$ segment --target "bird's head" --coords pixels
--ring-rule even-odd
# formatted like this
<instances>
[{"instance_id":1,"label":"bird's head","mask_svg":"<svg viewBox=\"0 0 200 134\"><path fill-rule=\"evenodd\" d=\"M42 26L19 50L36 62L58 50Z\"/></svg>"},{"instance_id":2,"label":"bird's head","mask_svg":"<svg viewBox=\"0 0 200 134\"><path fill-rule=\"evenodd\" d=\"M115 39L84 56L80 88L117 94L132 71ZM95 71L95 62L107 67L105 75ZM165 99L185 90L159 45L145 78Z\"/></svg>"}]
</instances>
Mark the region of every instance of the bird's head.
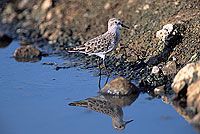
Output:
<instances>
[{"instance_id":1,"label":"bird's head","mask_svg":"<svg viewBox=\"0 0 200 134\"><path fill-rule=\"evenodd\" d=\"M121 20L116 18L111 18L113 19L109 19L108 24L108 31L110 29L123 27L126 28L130 29L129 28L129 27L123 24L122 24Z\"/></svg>"}]
</instances>

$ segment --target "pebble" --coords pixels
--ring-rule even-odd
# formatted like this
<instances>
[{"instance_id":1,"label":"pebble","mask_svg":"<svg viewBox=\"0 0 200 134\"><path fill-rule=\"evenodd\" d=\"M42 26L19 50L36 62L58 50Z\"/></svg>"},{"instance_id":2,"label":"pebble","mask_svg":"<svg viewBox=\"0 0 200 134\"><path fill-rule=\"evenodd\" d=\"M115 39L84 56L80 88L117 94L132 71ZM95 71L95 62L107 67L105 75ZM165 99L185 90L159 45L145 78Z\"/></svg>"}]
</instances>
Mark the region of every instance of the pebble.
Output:
<instances>
[{"instance_id":1,"label":"pebble","mask_svg":"<svg viewBox=\"0 0 200 134\"><path fill-rule=\"evenodd\" d=\"M31 58L40 57L41 55L41 54L40 50L36 48L33 46L27 45L29 46L23 46L15 50L14 55L14 57L19 58Z\"/></svg>"},{"instance_id":2,"label":"pebble","mask_svg":"<svg viewBox=\"0 0 200 134\"><path fill-rule=\"evenodd\" d=\"M165 93L165 88L164 90L165 86L166 85L162 85L162 86L157 87L154 89L154 93L157 94L161 95Z\"/></svg>"},{"instance_id":3,"label":"pebble","mask_svg":"<svg viewBox=\"0 0 200 134\"><path fill-rule=\"evenodd\" d=\"M154 74L156 74L160 72L160 68L157 66L153 66L152 71L151 73Z\"/></svg>"},{"instance_id":4,"label":"pebble","mask_svg":"<svg viewBox=\"0 0 200 134\"><path fill-rule=\"evenodd\" d=\"M104 9L106 9L106 10L110 8L110 3L108 2L104 5Z\"/></svg>"},{"instance_id":5,"label":"pebble","mask_svg":"<svg viewBox=\"0 0 200 134\"><path fill-rule=\"evenodd\" d=\"M150 6L147 4L143 7L143 10L145 10L149 9Z\"/></svg>"},{"instance_id":6,"label":"pebble","mask_svg":"<svg viewBox=\"0 0 200 134\"><path fill-rule=\"evenodd\" d=\"M176 62L174 61L171 61L167 62L167 63L162 69L163 74L166 75L175 75L177 71L176 66Z\"/></svg>"},{"instance_id":7,"label":"pebble","mask_svg":"<svg viewBox=\"0 0 200 134\"><path fill-rule=\"evenodd\" d=\"M51 0L44 0L41 6L41 9L45 11L51 7L53 3L53 1Z\"/></svg>"}]
</instances>

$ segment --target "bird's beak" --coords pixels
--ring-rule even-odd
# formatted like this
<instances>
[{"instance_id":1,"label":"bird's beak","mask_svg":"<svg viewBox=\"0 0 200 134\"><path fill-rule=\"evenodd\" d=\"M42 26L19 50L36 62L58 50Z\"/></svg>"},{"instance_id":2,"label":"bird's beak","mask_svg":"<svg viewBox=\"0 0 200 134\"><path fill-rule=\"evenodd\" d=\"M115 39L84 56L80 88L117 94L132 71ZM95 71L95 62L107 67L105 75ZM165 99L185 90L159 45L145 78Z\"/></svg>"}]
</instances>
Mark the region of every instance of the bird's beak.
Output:
<instances>
[{"instance_id":1,"label":"bird's beak","mask_svg":"<svg viewBox=\"0 0 200 134\"><path fill-rule=\"evenodd\" d=\"M123 27L129 29L129 27L123 24L120 25Z\"/></svg>"},{"instance_id":2,"label":"bird's beak","mask_svg":"<svg viewBox=\"0 0 200 134\"><path fill-rule=\"evenodd\" d=\"M135 120L129 120L131 121L126 121L125 124L127 124Z\"/></svg>"}]
</instances>

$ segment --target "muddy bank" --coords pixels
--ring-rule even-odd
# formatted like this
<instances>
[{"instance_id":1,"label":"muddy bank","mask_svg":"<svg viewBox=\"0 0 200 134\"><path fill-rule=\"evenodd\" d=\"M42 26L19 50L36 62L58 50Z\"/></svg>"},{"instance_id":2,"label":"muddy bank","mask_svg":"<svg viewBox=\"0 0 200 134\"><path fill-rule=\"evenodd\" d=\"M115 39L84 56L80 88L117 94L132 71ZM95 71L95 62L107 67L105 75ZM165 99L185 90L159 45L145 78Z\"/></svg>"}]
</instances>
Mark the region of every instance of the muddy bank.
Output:
<instances>
[{"instance_id":1,"label":"muddy bank","mask_svg":"<svg viewBox=\"0 0 200 134\"><path fill-rule=\"evenodd\" d=\"M49 44L40 44L39 47L48 47L57 53L61 53L65 47L72 47L80 44L106 31L107 29L107 22L109 18L114 17L120 18L123 22L131 28L129 31L121 29L121 37L119 47L109 55L107 56L106 63L108 64L110 72L114 75L121 75L131 79L142 79L141 86L152 88L163 85L171 84L173 78L179 69L191 61L197 61L199 58L199 15L199 5L198 1L157 1L153 0L145 1L134 0L124 1L107 1L101 0L97 2L88 0L84 1L65 1L61 0L57 1L50 0L22 1L1 1L1 20L2 24L9 25L13 32L14 31L24 44L25 43L30 44L39 41L45 41ZM179 24L180 38L171 41L171 43L167 45L156 37L156 32L161 29L166 24ZM171 60L175 59L176 68L174 73L168 72L165 79L163 75L155 76L151 75L152 66L157 66L162 69ZM63 55L74 57L84 63L86 67L96 67L96 57L88 57L84 55L67 53L64 52ZM192 56L196 56L196 58L191 59Z\"/></svg>"},{"instance_id":2,"label":"muddy bank","mask_svg":"<svg viewBox=\"0 0 200 134\"><path fill-rule=\"evenodd\" d=\"M96 1L88 0L83 1L79 0L75 1L55 0L25 0L7 1L0 1L0 8L2 28L8 30L10 35L14 38L20 39L22 45L34 44L42 50L47 52L50 55L60 55L66 58L70 58L81 63L74 63L74 66L82 65L82 68L92 68L96 69L97 65L96 61L97 57L93 56L89 57L86 55L74 53L67 53L63 48L79 45L96 36L107 31L107 23L108 19L113 17L120 18L122 22L130 27L130 30L121 29L121 35L120 42L116 50L109 54L106 59L106 63L111 74L111 76L122 76L131 80L136 80L139 86L148 89L148 93L154 96L160 97L163 93L172 93L171 85L175 76L180 69L190 62L195 62L200 60L199 53L200 49L200 4L198 0L188 1L189 0L168 1L148 0L144 1L138 0L120 0L112 1L100 0ZM54 67L57 69L69 68L69 65L63 65ZM167 26L167 28L162 26Z\"/></svg>"}]
</instances>

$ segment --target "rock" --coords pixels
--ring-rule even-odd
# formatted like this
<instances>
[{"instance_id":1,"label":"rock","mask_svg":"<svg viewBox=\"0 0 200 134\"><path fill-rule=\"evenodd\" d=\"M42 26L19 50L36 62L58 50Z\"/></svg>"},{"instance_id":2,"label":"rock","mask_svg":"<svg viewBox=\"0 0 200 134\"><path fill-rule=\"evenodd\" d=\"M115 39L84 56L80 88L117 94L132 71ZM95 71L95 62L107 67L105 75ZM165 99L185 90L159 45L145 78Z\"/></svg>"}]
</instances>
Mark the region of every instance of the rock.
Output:
<instances>
[{"instance_id":1,"label":"rock","mask_svg":"<svg viewBox=\"0 0 200 134\"><path fill-rule=\"evenodd\" d=\"M26 46L30 44L30 42L26 41L21 41L18 43L22 46Z\"/></svg>"},{"instance_id":2,"label":"rock","mask_svg":"<svg viewBox=\"0 0 200 134\"><path fill-rule=\"evenodd\" d=\"M165 88L164 90L165 86L166 85L164 85L154 88L154 93L157 94L161 95L165 93Z\"/></svg>"},{"instance_id":3,"label":"rock","mask_svg":"<svg viewBox=\"0 0 200 134\"><path fill-rule=\"evenodd\" d=\"M6 34L0 34L0 48L4 48L8 46L12 41L12 38L10 37Z\"/></svg>"},{"instance_id":4,"label":"rock","mask_svg":"<svg viewBox=\"0 0 200 134\"><path fill-rule=\"evenodd\" d=\"M139 81L139 85L140 87L153 88L163 85L167 83L167 77L164 75L163 74L160 70L159 73L152 73L148 75L147 75L144 77Z\"/></svg>"},{"instance_id":5,"label":"rock","mask_svg":"<svg viewBox=\"0 0 200 134\"><path fill-rule=\"evenodd\" d=\"M196 63L190 63L188 64L179 71L175 77L171 86L174 91L176 92L174 93L179 93L180 91L184 89L184 87L187 87L193 82L199 78L200 78L200 61Z\"/></svg>"},{"instance_id":6,"label":"rock","mask_svg":"<svg viewBox=\"0 0 200 134\"><path fill-rule=\"evenodd\" d=\"M53 4L53 1L51 0L44 0L41 6L41 9L45 11L50 8Z\"/></svg>"},{"instance_id":7,"label":"rock","mask_svg":"<svg viewBox=\"0 0 200 134\"><path fill-rule=\"evenodd\" d=\"M19 58L31 58L40 57L41 55L41 54L40 50L36 48L33 46L27 45L29 46L23 46L15 50L14 55L14 57Z\"/></svg>"},{"instance_id":8,"label":"rock","mask_svg":"<svg viewBox=\"0 0 200 134\"><path fill-rule=\"evenodd\" d=\"M18 8L22 10L23 9L25 9L27 4L29 1L30 0L21 0L18 5Z\"/></svg>"},{"instance_id":9,"label":"rock","mask_svg":"<svg viewBox=\"0 0 200 134\"><path fill-rule=\"evenodd\" d=\"M120 62L116 62L115 66L120 66L121 63Z\"/></svg>"},{"instance_id":10,"label":"rock","mask_svg":"<svg viewBox=\"0 0 200 134\"><path fill-rule=\"evenodd\" d=\"M2 23L7 24L8 23L12 23L16 17L17 15L18 14L14 11L15 7L14 8L13 4L9 3L10 4L7 4L2 14L3 17L4 15L4 18L2 18Z\"/></svg>"},{"instance_id":11,"label":"rock","mask_svg":"<svg viewBox=\"0 0 200 134\"><path fill-rule=\"evenodd\" d=\"M200 130L200 113L198 113L198 114L194 116L191 122L199 132Z\"/></svg>"},{"instance_id":12,"label":"rock","mask_svg":"<svg viewBox=\"0 0 200 134\"><path fill-rule=\"evenodd\" d=\"M173 82L171 86L172 88L175 92L176 93L174 99L175 97L174 101L177 101L180 106L182 110L180 111L186 111L181 113L183 113L183 117L185 118L187 117L188 122L190 122L194 125L200 126L200 103L200 61L199 61L195 63L190 63L181 69L175 77Z\"/></svg>"},{"instance_id":13,"label":"rock","mask_svg":"<svg viewBox=\"0 0 200 134\"><path fill-rule=\"evenodd\" d=\"M110 3L108 2L104 5L104 9L106 9L106 10L110 8Z\"/></svg>"},{"instance_id":14,"label":"rock","mask_svg":"<svg viewBox=\"0 0 200 134\"><path fill-rule=\"evenodd\" d=\"M200 51L196 53L192 56L191 57L189 61L187 62L195 62L199 60L200 60Z\"/></svg>"},{"instance_id":15,"label":"rock","mask_svg":"<svg viewBox=\"0 0 200 134\"><path fill-rule=\"evenodd\" d=\"M143 7L143 10L145 10L149 9L150 6L147 4Z\"/></svg>"},{"instance_id":16,"label":"rock","mask_svg":"<svg viewBox=\"0 0 200 134\"><path fill-rule=\"evenodd\" d=\"M58 29L56 30L48 37L50 41L51 40L54 40L58 38L60 30Z\"/></svg>"},{"instance_id":17,"label":"rock","mask_svg":"<svg viewBox=\"0 0 200 134\"><path fill-rule=\"evenodd\" d=\"M166 42L166 40L169 40L169 35L172 33L173 29L173 24L166 24L168 25L164 25L162 29L156 32L156 37L160 39L161 41Z\"/></svg>"},{"instance_id":18,"label":"rock","mask_svg":"<svg viewBox=\"0 0 200 134\"><path fill-rule=\"evenodd\" d=\"M12 14L14 12L14 8L12 4L10 3L11 4L7 4L4 10L3 15L8 14Z\"/></svg>"},{"instance_id":19,"label":"rock","mask_svg":"<svg viewBox=\"0 0 200 134\"><path fill-rule=\"evenodd\" d=\"M181 41L183 33L185 30L185 29L184 25L178 24L168 24L164 25L162 29L156 32L156 37L158 38L165 43L165 45L169 46L167 45L171 44L169 45L175 45L179 42Z\"/></svg>"},{"instance_id":20,"label":"rock","mask_svg":"<svg viewBox=\"0 0 200 134\"><path fill-rule=\"evenodd\" d=\"M167 62L167 63L162 69L163 74L166 75L175 75L177 71L176 66L176 62L174 61L171 61Z\"/></svg>"},{"instance_id":21,"label":"rock","mask_svg":"<svg viewBox=\"0 0 200 134\"><path fill-rule=\"evenodd\" d=\"M137 87L124 78L122 77L118 77L111 81L107 84L106 83L105 87L99 92L103 94L118 95L129 95L135 92L139 92L138 91Z\"/></svg>"},{"instance_id":22,"label":"rock","mask_svg":"<svg viewBox=\"0 0 200 134\"><path fill-rule=\"evenodd\" d=\"M162 96L162 101L167 104L170 104L171 102L171 100L166 96Z\"/></svg>"},{"instance_id":23,"label":"rock","mask_svg":"<svg viewBox=\"0 0 200 134\"><path fill-rule=\"evenodd\" d=\"M53 13L51 9L47 14L46 17L47 21L48 20L52 19L53 15Z\"/></svg>"},{"instance_id":24,"label":"rock","mask_svg":"<svg viewBox=\"0 0 200 134\"><path fill-rule=\"evenodd\" d=\"M188 107L192 107L194 109L198 112L200 113L200 79L196 81L191 84L187 89L187 105Z\"/></svg>"},{"instance_id":25,"label":"rock","mask_svg":"<svg viewBox=\"0 0 200 134\"><path fill-rule=\"evenodd\" d=\"M152 72L150 73L155 74L159 73L160 70L158 66L154 66L153 65Z\"/></svg>"}]
</instances>

